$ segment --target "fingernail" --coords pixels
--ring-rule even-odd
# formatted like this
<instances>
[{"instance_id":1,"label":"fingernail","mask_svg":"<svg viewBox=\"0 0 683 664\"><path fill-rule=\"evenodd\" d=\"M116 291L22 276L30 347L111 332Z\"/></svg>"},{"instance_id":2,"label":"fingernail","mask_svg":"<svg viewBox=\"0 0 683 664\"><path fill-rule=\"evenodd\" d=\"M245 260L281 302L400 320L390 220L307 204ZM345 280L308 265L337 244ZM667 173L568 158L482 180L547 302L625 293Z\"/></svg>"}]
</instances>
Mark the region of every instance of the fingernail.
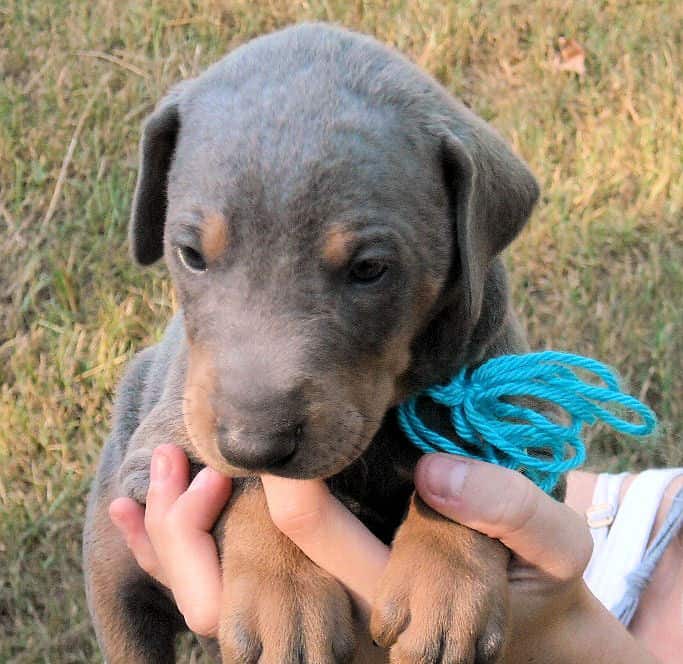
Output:
<instances>
[{"instance_id":1,"label":"fingernail","mask_svg":"<svg viewBox=\"0 0 683 664\"><path fill-rule=\"evenodd\" d=\"M170 459L163 452L156 450L152 456L151 469L151 481L162 481L166 479L170 473L171 467Z\"/></svg>"},{"instance_id":2,"label":"fingernail","mask_svg":"<svg viewBox=\"0 0 683 664\"><path fill-rule=\"evenodd\" d=\"M424 463L425 483L427 491L435 497L445 501L459 496L469 469L469 464L463 460L439 456L427 457Z\"/></svg>"}]
</instances>

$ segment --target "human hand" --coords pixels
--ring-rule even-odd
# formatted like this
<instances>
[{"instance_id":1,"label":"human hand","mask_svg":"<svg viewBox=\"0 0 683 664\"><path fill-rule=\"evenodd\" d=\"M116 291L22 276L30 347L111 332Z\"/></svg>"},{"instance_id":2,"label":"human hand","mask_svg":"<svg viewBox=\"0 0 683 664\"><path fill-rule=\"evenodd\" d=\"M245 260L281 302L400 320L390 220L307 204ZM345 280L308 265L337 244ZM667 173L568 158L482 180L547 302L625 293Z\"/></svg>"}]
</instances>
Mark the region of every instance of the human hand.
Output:
<instances>
[{"instance_id":1,"label":"human hand","mask_svg":"<svg viewBox=\"0 0 683 664\"><path fill-rule=\"evenodd\" d=\"M591 540L582 518L568 507L551 499L519 474L488 464L445 455L428 455L419 462L415 475L416 487L425 501L444 515L503 542L513 553L510 566L511 634L506 661L528 661L530 655L542 653L545 662L578 662L590 651L601 662L650 662L651 658L591 595L580 578L590 556ZM154 456L163 455L170 464L170 471L163 476L153 468L146 518L137 504L121 498L111 504L112 518L123 533L141 567L171 589L189 626L200 634L212 635L220 607L220 575L214 542L208 532L229 494L229 481L207 470L208 479L187 493L187 467L182 450L164 445ZM378 581L390 553L327 489L325 483L315 480L297 481L267 476L262 478L273 522L315 562L335 576L347 587L362 610L368 613ZM188 514L191 509L204 514Z\"/></svg>"},{"instance_id":2,"label":"human hand","mask_svg":"<svg viewBox=\"0 0 683 664\"><path fill-rule=\"evenodd\" d=\"M444 516L501 541L512 553L509 567L510 611L509 635L505 661L517 663L542 660L548 664L583 662L589 653L592 661L603 663L622 662L644 663L656 661L597 600L583 582L582 576L592 551L592 540L583 517L564 504L554 500L519 473L486 463L443 454L423 456L416 469L415 485L423 500ZM352 593L361 607L367 611L372 604L378 582L390 552L328 492L324 483L316 481L295 482L274 477L262 477L273 521L316 563L338 578Z\"/></svg>"},{"instance_id":3,"label":"human hand","mask_svg":"<svg viewBox=\"0 0 683 664\"><path fill-rule=\"evenodd\" d=\"M130 498L118 498L110 503L109 517L121 532L140 567L163 585L172 590L177 605L189 628L201 636L214 636L216 632L222 583L216 545L210 531L229 498L231 491L231 480L206 467L189 484L189 463L183 451L175 445L161 445L153 452L149 489L145 508Z\"/></svg>"},{"instance_id":4,"label":"human hand","mask_svg":"<svg viewBox=\"0 0 683 664\"><path fill-rule=\"evenodd\" d=\"M215 542L210 532L216 519L226 504L231 492L231 480L205 467L189 485L189 464L183 451L175 445L161 445L153 451L149 488L145 507L127 497L117 498L110 504L109 515L114 525L118 528L140 567L160 583L172 591L179 609L190 629L203 636L214 636L218 622L222 581ZM349 535L357 546L353 558L345 561L354 572L346 575L347 585L361 607L368 609L365 588L370 581L363 573L366 568L370 575L388 559L389 550L329 493L323 482L283 480L286 484L279 483L276 478L264 478L264 484L276 494L290 483L296 488L291 502L285 497L281 504L270 502L280 522L294 538L312 531L335 542ZM334 561L334 551L327 551L324 557L327 563L340 568ZM318 517L323 517L324 521L317 522Z\"/></svg>"}]
</instances>

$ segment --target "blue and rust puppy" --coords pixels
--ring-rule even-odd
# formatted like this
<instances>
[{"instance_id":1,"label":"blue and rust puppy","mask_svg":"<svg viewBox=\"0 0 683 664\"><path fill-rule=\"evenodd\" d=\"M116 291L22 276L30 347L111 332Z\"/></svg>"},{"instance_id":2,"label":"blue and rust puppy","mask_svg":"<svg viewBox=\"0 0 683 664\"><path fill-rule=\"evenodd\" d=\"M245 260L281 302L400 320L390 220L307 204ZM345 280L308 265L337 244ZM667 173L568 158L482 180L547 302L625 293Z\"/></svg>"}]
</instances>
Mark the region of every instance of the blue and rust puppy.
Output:
<instances>
[{"instance_id":1,"label":"blue and rust puppy","mask_svg":"<svg viewBox=\"0 0 683 664\"><path fill-rule=\"evenodd\" d=\"M301 25L255 40L170 92L145 125L131 227L133 254L144 265L165 257L182 305L160 344L137 355L119 390L113 426L90 499L84 546L89 605L106 661L129 664L173 661L173 637L184 625L167 592L140 570L107 517L111 499L126 493L144 502L151 449L162 442L182 445L193 461L241 479L217 529L226 590L218 638L222 661L321 664L358 660L352 607L343 588L296 549L271 525L257 475L265 472L293 478L325 478L336 495L393 549L372 618L371 634L395 662L496 662L505 642L507 553L498 543L440 517L412 495L411 473L418 456L396 426L393 408L410 395L490 356L524 349L524 339L511 312L499 253L522 228L539 194L533 176L496 133L407 60L369 38L323 25ZM442 414L425 406L424 416L437 426Z\"/></svg>"}]
</instances>

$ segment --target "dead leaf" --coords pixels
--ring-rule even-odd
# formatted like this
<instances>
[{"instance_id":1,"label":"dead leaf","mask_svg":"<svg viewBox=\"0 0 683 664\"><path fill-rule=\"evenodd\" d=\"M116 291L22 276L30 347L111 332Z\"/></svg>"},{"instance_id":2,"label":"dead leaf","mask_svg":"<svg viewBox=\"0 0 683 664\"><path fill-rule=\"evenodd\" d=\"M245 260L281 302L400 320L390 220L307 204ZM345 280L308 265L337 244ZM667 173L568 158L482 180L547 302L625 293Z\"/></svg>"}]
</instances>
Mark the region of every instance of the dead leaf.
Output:
<instances>
[{"instance_id":1,"label":"dead leaf","mask_svg":"<svg viewBox=\"0 0 683 664\"><path fill-rule=\"evenodd\" d=\"M578 41L572 39L568 39L561 36L558 40L559 51L555 56L553 60L553 65L557 71L567 71L574 72L581 76L585 75L585 51Z\"/></svg>"}]
</instances>

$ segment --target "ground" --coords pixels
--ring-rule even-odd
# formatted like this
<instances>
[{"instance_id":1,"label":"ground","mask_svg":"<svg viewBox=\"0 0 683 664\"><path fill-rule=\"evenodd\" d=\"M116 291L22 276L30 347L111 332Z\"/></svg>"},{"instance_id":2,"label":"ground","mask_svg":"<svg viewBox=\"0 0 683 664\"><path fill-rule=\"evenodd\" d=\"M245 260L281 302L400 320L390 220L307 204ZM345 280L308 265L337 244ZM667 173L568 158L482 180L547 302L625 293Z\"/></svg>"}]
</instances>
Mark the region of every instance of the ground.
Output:
<instances>
[{"instance_id":1,"label":"ground","mask_svg":"<svg viewBox=\"0 0 683 664\"><path fill-rule=\"evenodd\" d=\"M634 393L654 407L662 421L658 438L645 445L598 430L591 438L591 466L616 470L683 462L683 213L683 88L680 75L683 4L674 0L585 2L493 0L453 2L422 0L367 2L360 0L188 2L6 0L0 4L0 628L0 662L90 662L99 660L85 607L80 558L80 536L86 496L107 426L113 391L124 365L134 352L158 338L175 304L164 267L140 270L130 263L125 229L135 180L140 122L172 82L191 75L250 37L305 19L332 20L373 34L408 54L501 131L534 168L544 192L530 225L508 255L516 300L535 348L550 347L590 355L616 366ZM556 67L559 37L576 40L585 53L585 75Z\"/></svg>"}]
</instances>

